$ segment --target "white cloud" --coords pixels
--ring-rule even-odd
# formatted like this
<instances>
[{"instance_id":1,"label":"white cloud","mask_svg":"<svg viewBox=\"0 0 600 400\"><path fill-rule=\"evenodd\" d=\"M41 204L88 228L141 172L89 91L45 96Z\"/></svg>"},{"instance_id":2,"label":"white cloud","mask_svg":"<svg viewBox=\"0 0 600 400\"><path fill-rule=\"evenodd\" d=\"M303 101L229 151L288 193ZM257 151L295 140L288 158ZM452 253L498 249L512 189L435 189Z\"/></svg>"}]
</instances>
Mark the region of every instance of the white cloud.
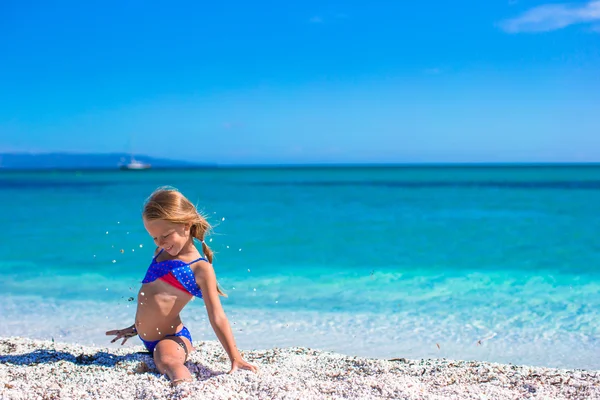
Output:
<instances>
[{"instance_id":1,"label":"white cloud","mask_svg":"<svg viewBox=\"0 0 600 400\"><path fill-rule=\"evenodd\" d=\"M314 16L310 18L309 22L312 23L322 23L324 22L322 17L318 16Z\"/></svg>"},{"instance_id":2,"label":"white cloud","mask_svg":"<svg viewBox=\"0 0 600 400\"><path fill-rule=\"evenodd\" d=\"M600 0L595 0L580 4L549 4L536 7L529 10L517 17L503 21L499 24L502 29L509 33L532 32L539 32L550 31L564 28L571 25L583 23L588 23L600 20Z\"/></svg>"}]
</instances>

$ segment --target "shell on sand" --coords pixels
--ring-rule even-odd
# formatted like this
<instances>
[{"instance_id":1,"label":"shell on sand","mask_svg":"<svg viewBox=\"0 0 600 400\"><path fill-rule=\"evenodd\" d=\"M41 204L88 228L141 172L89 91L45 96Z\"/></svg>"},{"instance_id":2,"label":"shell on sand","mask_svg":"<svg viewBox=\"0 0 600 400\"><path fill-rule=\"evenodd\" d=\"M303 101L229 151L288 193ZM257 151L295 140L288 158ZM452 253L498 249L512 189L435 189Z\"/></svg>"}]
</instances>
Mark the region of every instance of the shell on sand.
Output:
<instances>
[{"instance_id":1,"label":"shell on sand","mask_svg":"<svg viewBox=\"0 0 600 400\"><path fill-rule=\"evenodd\" d=\"M158 373L149 353L142 353L143 347L116 349L98 348L17 338L0 338L0 399L196 399L468 399L514 399L518 398L563 399L579 399L600 398L600 371L564 370L469 361L392 359L384 360L361 358L304 348L295 348L243 351L244 358L260 368L260 372L238 371L230 375L226 374L230 366L227 356L218 342L195 342L197 350L191 354L187 364L196 380L173 388L167 379Z\"/></svg>"}]
</instances>

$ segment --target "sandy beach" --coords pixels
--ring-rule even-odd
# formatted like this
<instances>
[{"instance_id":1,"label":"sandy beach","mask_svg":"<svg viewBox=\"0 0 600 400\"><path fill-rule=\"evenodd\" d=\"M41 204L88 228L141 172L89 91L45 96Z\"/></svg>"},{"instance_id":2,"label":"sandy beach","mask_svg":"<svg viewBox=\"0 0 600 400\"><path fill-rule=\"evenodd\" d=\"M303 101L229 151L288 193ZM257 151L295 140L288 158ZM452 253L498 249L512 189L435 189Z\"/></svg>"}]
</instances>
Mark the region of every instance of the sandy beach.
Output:
<instances>
[{"instance_id":1,"label":"sandy beach","mask_svg":"<svg viewBox=\"0 0 600 400\"><path fill-rule=\"evenodd\" d=\"M186 364L196 377L195 382L172 387L164 376L159 375L150 356L142 351L143 347L113 349L17 338L2 338L0 342L0 399L9 399L270 399L527 399L589 399L600 398L600 371L565 370L470 361L393 359L387 360L361 358L304 348L295 348L243 351L244 358L261 368L257 375L243 370L228 376L229 362L218 342L195 342L196 350Z\"/></svg>"}]
</instances>

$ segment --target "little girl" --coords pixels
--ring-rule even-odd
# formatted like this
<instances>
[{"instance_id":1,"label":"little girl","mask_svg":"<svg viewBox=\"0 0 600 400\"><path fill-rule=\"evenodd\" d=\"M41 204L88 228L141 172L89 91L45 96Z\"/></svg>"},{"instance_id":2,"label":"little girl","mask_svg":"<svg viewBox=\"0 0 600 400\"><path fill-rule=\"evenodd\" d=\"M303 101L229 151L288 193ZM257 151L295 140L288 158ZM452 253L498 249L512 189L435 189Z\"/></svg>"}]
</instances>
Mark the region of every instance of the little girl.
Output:
<instances>
[{"instance_id":1,"label":"little girl","mask_svg":"<svg viewBox=\"0 0 600 400\"><path fill-rule=\"evenodd\" d=\"M225 295L218 286L212 264L212 252L204 240L211 226L198 212L193 204L177 190L161 188L154 192L145 204L142 217L145 228L157 246L151 263L144 278L139 292L135 322L132 326L124 329L108 331L106 335L116 335L111 343L123 338L122 345L131 337L138 335L147 349L153 356L156 366L161 373L165 373L174 384L192 380L191 374L184 364L193 348L190 332L183 324L179 314L194 295L204 300L210 323L231 361L231 373L240 368L257 372L257 368L243 360L236 346L230 326L219 299L219 295ZM207 257L201 256L194 243L194 237L201 242L203 254Z\"/></svg>"}]
</instances>

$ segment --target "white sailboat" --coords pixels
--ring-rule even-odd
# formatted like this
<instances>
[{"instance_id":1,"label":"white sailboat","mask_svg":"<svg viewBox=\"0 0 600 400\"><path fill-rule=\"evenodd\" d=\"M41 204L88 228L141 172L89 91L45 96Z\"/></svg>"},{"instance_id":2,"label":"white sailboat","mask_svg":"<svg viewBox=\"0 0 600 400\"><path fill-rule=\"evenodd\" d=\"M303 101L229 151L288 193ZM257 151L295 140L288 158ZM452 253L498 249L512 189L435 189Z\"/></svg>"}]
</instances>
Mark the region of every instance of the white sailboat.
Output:
<instances>
[{"instance_id":1,"label":"white sailboat","mask_svg":"<svg viewBox=\"0 0 600 400\"><path fill-rule=\"evenodd\" d=\"M144 163L135 159L132 154L130 161L128 162L130 163L122 164L120 165L120 169L123 170L141 170L150 169L151 165L147 163Z\"/></svg>"},{"instance_id":2,"label":"white sailboat","mask_svg":"<svg viewBox=\"0 0 600 400\"><path fill-rule=\"evenodd\" d=\"M135 159L134 156L134 143L133 145L134 138L132 134L129 139L129 146L130 162L126 163L124 158L121 158L121 163L119 166L121 170L143 170L150 169L151 165L148 163L144 163Z\"/></svg>"}]
</instances>

